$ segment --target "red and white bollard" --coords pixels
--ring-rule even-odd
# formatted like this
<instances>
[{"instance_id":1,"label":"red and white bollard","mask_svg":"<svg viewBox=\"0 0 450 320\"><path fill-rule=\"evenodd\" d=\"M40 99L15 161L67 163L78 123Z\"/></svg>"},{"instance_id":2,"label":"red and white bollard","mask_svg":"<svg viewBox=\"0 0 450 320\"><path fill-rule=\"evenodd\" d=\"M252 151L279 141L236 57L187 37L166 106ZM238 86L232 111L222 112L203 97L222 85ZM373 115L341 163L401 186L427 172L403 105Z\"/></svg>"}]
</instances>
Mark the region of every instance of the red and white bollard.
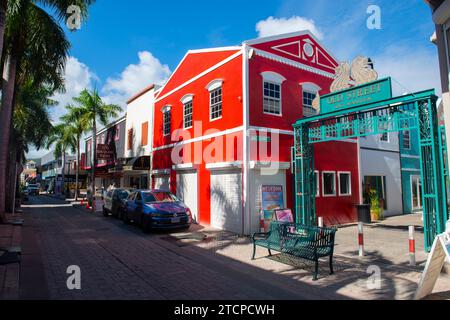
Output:
<instances>
[{"instance_id":1,"label":"red and white bollard","mask_svg":"<svg viewBox=\"0 0 450 320\"><path fill-rule=\"evenodd\" d=\"M358 225L358 240L359 252L359 256L362 257L364 256L364 241L363 228L363 224L361 221Z\"/></svg>"},{"instance_id":2,"label":"red and white bollard","mask_svg":"<svg viewBox=\"0 0 450 320\"><path fill-rule=\"evenodd\" d=\"M323 219L324 218L320 217L318 219L318 226L321 228L325 227L324 226Z\"/></svg>"},{"instance_id":3,"label":"red and white bollard","mask_svg":"<svg viewBox=\"0 0 450 320\"><path fill-rule=\"evenodd\" d=\"M416 254L415 239L414 234L415 236L415 228L414 226L410 226L409 229L409 250L410 262L410 266L416 266Z\"/></svg>"},{"instance_id":4,"label":"red and white bollard","mask_svg":"<svg viewBox=\"0 0 450 320\"><path fill-rule=\"evenodd\" d=\"M265 222L264 211L262 211L264 210L260 211L260 231L261 233L265 233Z\"/></svg>"}]
</instances>

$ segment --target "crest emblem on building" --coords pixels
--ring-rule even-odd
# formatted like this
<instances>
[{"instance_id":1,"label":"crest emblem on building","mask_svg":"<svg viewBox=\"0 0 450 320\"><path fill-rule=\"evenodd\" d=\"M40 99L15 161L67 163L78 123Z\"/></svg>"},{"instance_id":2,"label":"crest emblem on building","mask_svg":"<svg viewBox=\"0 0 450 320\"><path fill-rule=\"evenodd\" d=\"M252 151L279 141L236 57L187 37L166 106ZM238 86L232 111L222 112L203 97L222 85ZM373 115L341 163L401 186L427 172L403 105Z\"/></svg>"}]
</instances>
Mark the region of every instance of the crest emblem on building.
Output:
<instances>
[{"instance_id":1,"label":"crest emblem on building","mask_svg":"<svg viewBox=\"0 0 450 320\"><path fill-rule=\"evenodd\" d=\"M336 76L330 88L330 92L335 92L374 81L378 79L378 73L374 70L374 66L372 61L369 57L359 56L352 61L351 65L347 62L341 62L335 71Z\"/></svg>"}]
</instances>

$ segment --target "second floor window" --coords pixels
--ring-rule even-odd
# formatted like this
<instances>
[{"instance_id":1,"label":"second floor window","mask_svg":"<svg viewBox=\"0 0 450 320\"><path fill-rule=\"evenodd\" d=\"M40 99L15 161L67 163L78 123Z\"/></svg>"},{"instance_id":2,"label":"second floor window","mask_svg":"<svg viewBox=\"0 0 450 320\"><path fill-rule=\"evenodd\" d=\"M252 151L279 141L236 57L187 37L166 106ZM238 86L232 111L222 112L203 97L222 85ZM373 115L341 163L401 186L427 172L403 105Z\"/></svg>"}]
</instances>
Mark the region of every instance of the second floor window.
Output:
<instances>
[{"instance_id":1,"label":"second floor window","mask_svg":"<svg viewBox=\"0 0 450 320\"><path fill-rule=\"evenodd\" d=\"M266 113L276 115L281 115L281 85L279 84L274 83L265 81L264 84L264 101L263 105L264 113Z\"/></svg>"},{"instance_id":2,"label":"second floor window","mask_svg":"<svg viewBox=\"0 0 450 320\"><path fill-rule=\"evenodd\" d=\"M141 145L143 146L147 146L148 144L148 122L144 122L146 123L142 123L141 128Z\"/></svg>"},{"instance_id":3,"label":"second floor window","mask_svg":"<svg viewBox=\"0 0 450 320\"><path fill-rule=\"evenodd\" d=\"M133 130L134 129L130 128L127 133L127 150L132 150L133 148Z\"/></svg>"},{"instance_id":4,"label":"second floor window","mask_svg":"<svg viewBox=\"0 0 450 320\"><path fill-rule=\"evenodd\" d=\"M389 142L389 134L387 133L383 133L380 137L380 141L387 142Z\"/></svg>"},{"instance_id":5,"label":"second floor window","mask_svg":"<svg viewBox=\"0 0 450 320\"><path fill-rule=\"evenodd\" d=\"M193 104L192 100L187 102L184 105L184 129L187 129L192 127L193 125Z\"/></svg>"},{"instance_id":6,"label":"second floor window","mask_svg":"<svg viewBox=\"0 0 450 320\"><path fill-rule=\"evenodd\" d=\"M220 87L211 91L210 92L210 120L220 119L222 116L222 87Z\"/></svg>"},{"instance_id":7,"label":"second floor window","mask_svg":"<svg viewBox=\"0 0 450 320\"><path fill-rule=\"evenodd\" d=\"M304 90L303 93L303 106L304 108L313 109L313 102L317 95L317 93L309 91Z\"/></svg>"},{"instance_id":8,"label":"second floor window","mask_svg":"<svg viewBox=\"0 0 450 320\"><path fill-rule=\"evenodd\" d=\"M408 150L411 149L411 141L410 132L411 131L407 130L403 132L403 148Z\"/></svg>"},{"instance_id":9,"label":"second floor window","mask_svg":"<svg viewBox=\"0 0 450 320\"><path fill-rule=\"evenodd\" d=\"M164 136L166 136L170 135L171 129L171 115L170 110L168 107L163 113L163 132Z\"/></svg>"}]
</instances>

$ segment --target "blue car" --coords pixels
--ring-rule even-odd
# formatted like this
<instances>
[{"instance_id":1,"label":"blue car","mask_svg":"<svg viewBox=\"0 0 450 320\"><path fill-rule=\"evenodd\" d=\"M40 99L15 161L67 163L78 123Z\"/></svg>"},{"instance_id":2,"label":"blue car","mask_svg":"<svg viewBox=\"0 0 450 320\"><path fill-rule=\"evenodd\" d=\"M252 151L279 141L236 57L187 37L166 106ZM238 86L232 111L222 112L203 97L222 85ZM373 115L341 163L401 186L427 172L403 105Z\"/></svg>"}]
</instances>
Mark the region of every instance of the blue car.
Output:
<instances>
[{"instance_id":1,"label":"blue car","mask_svg":"<svg viewBox=\"0 0 450 320\"><path fill-rule=\"evenodd\" d=\"M130 194L125 204L122 219L125 224L129 224L133 221L141 226L144 232L148 233L152 230L159 229L166 229L189 228L192 222L192 215L190 209L172 193L161 190L136 190Z\"/></svg>"}]
</instances>

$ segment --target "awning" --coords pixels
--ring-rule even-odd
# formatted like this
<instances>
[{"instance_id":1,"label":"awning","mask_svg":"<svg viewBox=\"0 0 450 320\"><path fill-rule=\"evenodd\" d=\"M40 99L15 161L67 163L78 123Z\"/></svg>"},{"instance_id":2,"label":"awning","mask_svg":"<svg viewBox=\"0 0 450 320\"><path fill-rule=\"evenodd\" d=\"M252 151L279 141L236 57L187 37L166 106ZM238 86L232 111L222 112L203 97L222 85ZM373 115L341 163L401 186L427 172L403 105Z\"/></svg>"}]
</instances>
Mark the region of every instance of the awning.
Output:
<instances>
[{"instance_id":1,"label":"awning","mask_svg":"<svg viewBox=\"0 0 450 320\"><path fill-rule=\"evenodd\" d=\"M124 171L149 171L151 168L151 157L149 156L141 156L139 157L131 158L123 168Z\"/></svg>"}]
</instances>

